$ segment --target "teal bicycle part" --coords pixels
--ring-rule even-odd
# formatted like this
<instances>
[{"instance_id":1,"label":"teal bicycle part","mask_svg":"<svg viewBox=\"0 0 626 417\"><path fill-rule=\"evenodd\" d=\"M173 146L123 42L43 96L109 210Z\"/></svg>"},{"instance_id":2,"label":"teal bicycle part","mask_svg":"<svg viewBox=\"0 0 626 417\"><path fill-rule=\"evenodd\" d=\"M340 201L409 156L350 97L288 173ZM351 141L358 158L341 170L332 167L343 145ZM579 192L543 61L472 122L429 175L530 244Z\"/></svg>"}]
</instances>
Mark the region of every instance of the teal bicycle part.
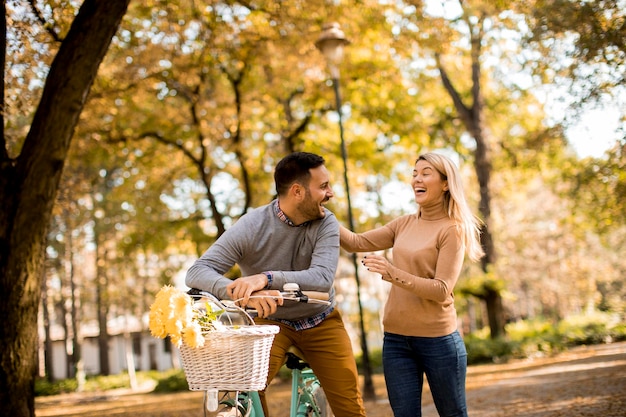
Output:
<instances>
[{"instance_id":1,"label":"teal bicycle part","mask_svg":"<svg viewBox=\"0 0 626 417\"><path fill-rule=\"evenodd\" d=\"M285 366L291 370L292 380L290 411L289 417L333 417L323 389L317 377L304 359L303 354L293 347L287 352ZM265 417L258 392L254 391L224 391L212 388L202 388L204 392L204 415L218 417ZM192 289L187 293L192 297L205 299L216 305L224 313L221 319L226 320L231 324L244 325L254 325L251 315L255 313L240 308L233 302L220 301L211 294L197 289ZM286 301L329 304L327 293L300 291L298 284L285 284L281 297ZM244 320L235 323L232 314L243 316Z\"/></svg>"},{"instance_id":2,"label":"teal bicycle part","mask_svg":"<svg viewBox=\"0 0 626 417\"><path fill-rule=\"evenodd\" d=\"M320 382L297 350L292 348L287 354L285 366L291 370L292 376L291 390L290 417L332 417L333 415ZM242 392L222 392L222 398L219 402L220 406L215 417L265 417L258 392L254 391L244 391Z\"/></svg>"}]
</instances>

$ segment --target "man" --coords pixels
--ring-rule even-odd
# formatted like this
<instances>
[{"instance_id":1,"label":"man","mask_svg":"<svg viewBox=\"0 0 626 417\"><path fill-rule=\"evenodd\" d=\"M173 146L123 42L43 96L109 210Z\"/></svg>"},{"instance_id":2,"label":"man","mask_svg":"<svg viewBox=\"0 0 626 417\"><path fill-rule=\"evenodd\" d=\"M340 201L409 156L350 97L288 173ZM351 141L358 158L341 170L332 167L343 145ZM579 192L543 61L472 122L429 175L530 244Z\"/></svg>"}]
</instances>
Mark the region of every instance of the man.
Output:
<instances>
[{"instance_id":1,"label":"man","mask_svg":"<svg viewBox=\"0 0 626 417\"><path fill-rule=\"evenodd\" d=\"M350 340L339 312L335 308L333 284L339 256L339 225L335 215L323 206L333 197L328 171L321 156L304 152L296 152L287 156L277 164L274 175L277 199L244 215L215 242L194 264L187 273L186 285L207 291L222 299L241 300L239 304L258 310L257 324L275 324L281 328L272 345L268 378L268 385L283 364L287 349L293 345L300 349L321 383L334 414L339 417L365 416L362 399L358 387L358 375ZM303 291L329 292L331 305L282 302L280 298L250 298L251 295L276 295L286 283L297 283ZM239 265L243 277L232 280L224 276L235 264ZM264 392L260 393L265 415L269 416Z\"/></svg>"}]
</instances>

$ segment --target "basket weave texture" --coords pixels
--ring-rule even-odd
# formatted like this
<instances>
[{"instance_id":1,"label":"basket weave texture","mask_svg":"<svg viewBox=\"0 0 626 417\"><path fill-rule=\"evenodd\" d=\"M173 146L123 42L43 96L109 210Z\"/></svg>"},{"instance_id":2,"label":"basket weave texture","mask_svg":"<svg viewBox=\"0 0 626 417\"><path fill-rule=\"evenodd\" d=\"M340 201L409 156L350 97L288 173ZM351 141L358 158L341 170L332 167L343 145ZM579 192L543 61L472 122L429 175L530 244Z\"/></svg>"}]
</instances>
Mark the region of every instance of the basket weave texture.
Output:
<instances>
[{"instance_id":1,"label":"basket weave texture","mask_svg":"<svg viewBox=\"0 0 626 417\"><path fill-rule=\"evenodd\" d=\"M252 326L229 327L225 330L207 332L205 336L205 343L202 347L192 348L183 344L180 349L182 364L189 387L192 391L213 389L225 391L257 391L265 389L267 380L270 352L275 335L279 331L279 327L274 325L254 325Z\"/></svg>"}]
</instances>

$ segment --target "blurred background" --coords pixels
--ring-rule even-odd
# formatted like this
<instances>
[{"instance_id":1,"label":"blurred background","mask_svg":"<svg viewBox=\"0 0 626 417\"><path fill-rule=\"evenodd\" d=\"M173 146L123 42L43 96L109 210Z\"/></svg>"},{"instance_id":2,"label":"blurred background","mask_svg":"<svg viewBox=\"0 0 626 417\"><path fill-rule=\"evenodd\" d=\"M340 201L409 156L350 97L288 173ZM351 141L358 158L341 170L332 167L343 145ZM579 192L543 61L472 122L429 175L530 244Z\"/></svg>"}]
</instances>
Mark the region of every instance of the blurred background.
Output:
<instances>
[{"instance_id":1,"label":"blurred background","mask_svg":"<svg viewBox=\"0 0 626 417\"><path fill-rule=\"evenodd\" d=\"M40 376L50 380L179 367L176 351L169 341L151 338L146 315L157 291L165 284L182 286L187 267L245 212L274 198L273 169L277 161L291 151L309 151L325 156L336 196L329 207L343 224L362 232L416 209L409 183L414 160L425 151L445 152L458 162L473 210L485 221L484 240L487 255L481 264L467 263L455 291L459 318L472 363L543 354L574 344L603 343L626 338L624 322L626 291L626 180L625 1L353 1L291 0L277 1L147 0L132 2L98 72L72 140L46 242L46 255L40 311ZM47 72L79 8L75 2L7 2L7 47L10 52L5 73L4 131L9 154L19 153L46 81ZM354 258L343 252L335 287L364 373L378 372L382 332L379 319L388 288L379 276L355 269ZM330 62L318 43L334 21L333 46L342 49L340 59Z\"/></svg>"}]
</instances>

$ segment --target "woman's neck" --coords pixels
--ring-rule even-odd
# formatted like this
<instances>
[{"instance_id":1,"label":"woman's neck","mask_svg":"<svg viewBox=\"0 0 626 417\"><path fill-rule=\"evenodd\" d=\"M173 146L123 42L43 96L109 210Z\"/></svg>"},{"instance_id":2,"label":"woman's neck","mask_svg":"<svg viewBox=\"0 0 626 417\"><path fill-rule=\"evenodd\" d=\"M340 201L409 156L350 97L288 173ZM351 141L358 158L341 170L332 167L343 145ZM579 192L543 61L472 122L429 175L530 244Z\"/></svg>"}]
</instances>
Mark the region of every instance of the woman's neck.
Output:
<instances>
[{"instance_id":1,"label":"woman's neck","mask_svg":"<svg viewBox=\"0 0 626 417\"><path fill-rule=\"evenodd\" d=\"M431 205L420 206L419 211L419 217L425 220L439 220L448 216L444 209L442 202L438 202Z\"/></svg>"}]
</instances>

